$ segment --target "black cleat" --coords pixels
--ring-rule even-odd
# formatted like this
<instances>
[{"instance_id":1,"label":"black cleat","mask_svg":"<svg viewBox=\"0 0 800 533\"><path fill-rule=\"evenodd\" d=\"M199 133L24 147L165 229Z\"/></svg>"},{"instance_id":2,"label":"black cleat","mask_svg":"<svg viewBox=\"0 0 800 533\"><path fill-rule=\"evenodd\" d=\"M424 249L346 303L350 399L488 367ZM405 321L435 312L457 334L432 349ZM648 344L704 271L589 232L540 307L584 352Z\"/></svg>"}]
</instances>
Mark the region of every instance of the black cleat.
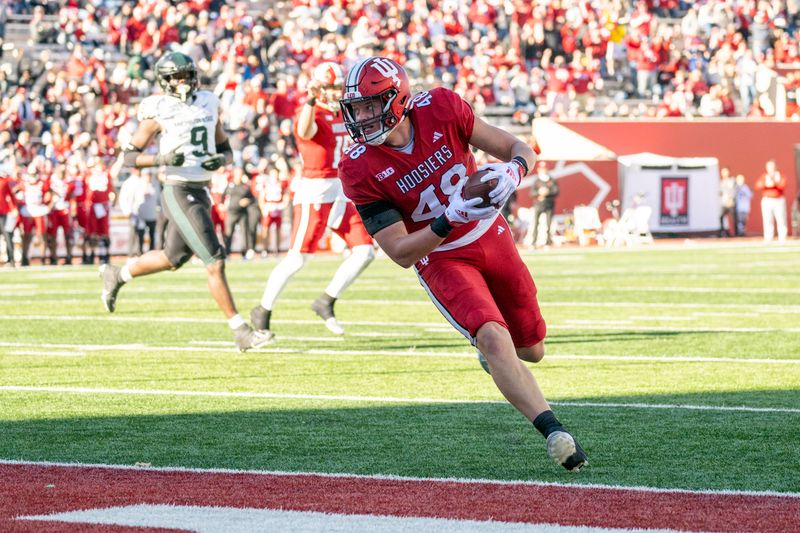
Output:
<instances>
[{"instance_id":1,"label":"black cleat","mask_svg":"<svg viewBox=\"0 0 800 533\"><path fill-rule=\"evenodd\" d=\"M254 328L259 331L268 331L270 328L271 311L266 309L262 306L258 305L251 310L250 314L250 318Z\"/></svg>"},{"instance_id":2,"label":"black cleat","mask_svg":"<svg viewBox=\"0 0 800 533\"><path fill-rule=\"evenodd\" d=\"M101 295L101 299L107 311L113 313L115 310L116 297L118 292L124 283L120 278L120 268L110 264L105 264L100 267L100 274L103 284L103 289Z\"/></svg>"},{"instance_id":3,"label":"black cleat","mask_svg":"<svg viewBox=\"0 0 800 533\"><path fill-rule=\"evenodd\" d=\"M337 320L334 313L333 307L336 299L330 297L326 294L323 294L312 303L311 308L325 323L328 330L337 335L341 335L344 334L344 330Z\"/></svg>"},{"instance_id":4,"label":"black cleat","mask_svg":"<svg viewBox=\"0 0 800 533\"><path fill-rule=\"evenodd\" d=\"M568 432L564 431L555 431L549 435L546 442L548 455L557 464L572 472L579 472L584 466L588 465L588 459L585 453L580 446Z\"/></svg>"}]
</instances>

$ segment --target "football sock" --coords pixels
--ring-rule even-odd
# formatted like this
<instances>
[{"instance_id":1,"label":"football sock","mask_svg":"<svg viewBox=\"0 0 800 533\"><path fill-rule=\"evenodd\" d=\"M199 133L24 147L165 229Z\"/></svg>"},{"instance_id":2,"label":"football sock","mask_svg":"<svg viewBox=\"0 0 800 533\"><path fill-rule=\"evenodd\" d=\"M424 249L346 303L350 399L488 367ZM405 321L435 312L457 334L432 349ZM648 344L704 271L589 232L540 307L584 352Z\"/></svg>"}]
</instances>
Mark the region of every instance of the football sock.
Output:
<instances>
[{"instance_id":1,"label":"football sock","mask_svg":"<svg viewBox=\"0 0 800 533\"><path fill-rule=\"evenodd\" d=\"M282 291L292 276L297 272L302 269L305 261L305 255L297 252L290 251L286 256L275 268L271 273L261 300L261 306L268 310L272 310L275 302Z\"/></svg>"},{"instance_id":2,"label":"football sock","mask_svg":"<svg viewBox=\"0 0 800 533\"><path fill-rule=\"evenodd\" d=\"M132 280L134 278L133 277L130 272L128 265L126 263L121 269L119 273L119 277L122 282L126 283Z\"/></svg>"},{"instance_id":3,"label":"football sock","mask_svg":"<svg viewBox=\"0 0 800 533\"><path fill-rule=\"evenodd\" d=\"M534 420L533 424L538 431L546 438L552 433L556 431L565 431L562 425L555 416L552 410L546 410L538 415Z\"/></svg>"},{"instance_id":4,"label":"football sock","mask_svg":"<svg viewBox=\"0 0 800 533\"><path fill-rule=\"evenodd\" d=\"M325 292L320 297L315 300L311 307L316 313L324 319L335 318L333 314L333 306L336 302L336 298ZM318 302L323 305L318 307L317 303Z\"/></svg>"},{"instance_id":5,"label":"football sock","mask_svg":"<svg viewBox=\"0 0 800 533\"><path fill-rule=\"evenodd\" d=\"M230 329L235 330L245 324L245 320L238 313L232 317L227 321Z\"/></svg>"},{"instance_id":6,"label":"football sock","mask_svg":"<svg viewBox=\"0 0 800 533\"><path fill-rule=\"evenodd\" d=\"M353 248L350 256L342 262L325 291L330 296L337 298L350 286L361 273L373 260L375 256L373 245L360 245Z\"/></svg>"}]
</instances>

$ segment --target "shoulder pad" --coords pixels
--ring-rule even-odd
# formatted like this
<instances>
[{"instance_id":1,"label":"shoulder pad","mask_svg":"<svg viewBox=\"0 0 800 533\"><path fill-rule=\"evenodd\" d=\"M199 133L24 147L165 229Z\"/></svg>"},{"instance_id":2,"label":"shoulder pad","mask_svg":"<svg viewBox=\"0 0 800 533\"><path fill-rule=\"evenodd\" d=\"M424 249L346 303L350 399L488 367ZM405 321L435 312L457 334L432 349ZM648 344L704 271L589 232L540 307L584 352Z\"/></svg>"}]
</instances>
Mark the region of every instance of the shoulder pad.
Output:
<instances>
[{"instance_id":1,"label":"shoulder pad","mask_svg":"<svg viewBox=\"0 0 800 533\"><path fill-rule=\"evenodd\" d=\"M142 100L139 105L137 115L137 119L140 121L148 119L156 119L158 114L158 109L163 101L164 97L163 95L151 95Z\"/></svg>"}]
</instances>

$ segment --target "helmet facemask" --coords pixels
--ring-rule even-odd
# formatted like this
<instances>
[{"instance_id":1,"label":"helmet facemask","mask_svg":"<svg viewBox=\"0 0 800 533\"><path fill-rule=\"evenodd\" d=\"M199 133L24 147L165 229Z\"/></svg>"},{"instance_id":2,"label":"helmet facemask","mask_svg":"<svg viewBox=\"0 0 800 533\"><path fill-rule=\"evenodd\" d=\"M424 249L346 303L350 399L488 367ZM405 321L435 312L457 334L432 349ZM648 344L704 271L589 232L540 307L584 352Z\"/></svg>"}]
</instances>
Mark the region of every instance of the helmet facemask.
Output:
<instances>
[{"instance_id":1,"label":"helmet facemask","mask_svg":"<svg viewBox=\"0 0 800 533\"><path fill-rule=\"evenodd\" d=\"M393 130L402 120L404 115L397 117L392 112L392 105L398 94L397 90L391 88L377 95L343 99L340 103L346 127L353 140L358 143L365 143L371 145L381 145Z\"/></svg>"},{"instance_id":2,"label":"helmet facemask","mask_svg":"<svg viewBox=\"0 0 800 533\"><path fill-rule=\"evenodd\" d=\"M163 90L168 94L176 97L185 102L194 94L198 87L197 72L193 69L181 70L169 75L163 75L161 79L163 80L161 84Z\"/></svg>"}]
</instances>

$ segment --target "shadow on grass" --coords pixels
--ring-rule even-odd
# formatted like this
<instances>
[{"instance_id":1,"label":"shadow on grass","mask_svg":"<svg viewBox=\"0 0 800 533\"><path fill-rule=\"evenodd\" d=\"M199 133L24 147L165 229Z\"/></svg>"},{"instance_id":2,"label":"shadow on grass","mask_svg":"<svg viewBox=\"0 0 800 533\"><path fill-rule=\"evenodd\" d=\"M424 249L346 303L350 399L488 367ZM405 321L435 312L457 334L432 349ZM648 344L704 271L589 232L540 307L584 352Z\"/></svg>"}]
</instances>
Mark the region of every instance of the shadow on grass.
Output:
<instances>
[{"instance_id":1,"label":"shadow on grass","mask_svg":"<svg viewBox=\"0 0 800 533\"><path fill-rule=\"evenodd\" d=\"M718 331L689 330L683 331L623 331L607 333L598 333L592 332L569 334L565 334L556 330L548 335L547 340L547 344L569 343L581 343L611 341L634 341L675 338L679 337L701 335L719 335Z\"/></svg>"},{"instance_id":2,"label":"shadow on grass","mask_svg":"<svg viewBox=\"0 0 800 533\"><path fill-rule=\"evenodd\" d=\"M96 395L32 396L23 392L3 395L8 412L25 412L30 418L43 416L38 410L81 412L75 416L0 422L0 458L115 464L151 463L157 465L295 471L340 472L366 474L559 481L705 489L800 491L800 478L790 473L800 471L797 443L800 439L800 413L700 411L696 410L561 406L555 408L563 422L574 432L590 456L591 466L578 476L568 475L547 460L542 437L511 406L501 403L476 403L306 408L286 408L298 402L287 400L152 396ZM757 393L571 399L584 402L667 403L718 405L757 404L769 396L772 405L797 405L797 391L761 391ZM163 414L129 414L155 411Z\"/></svg>"}]
</instances>

